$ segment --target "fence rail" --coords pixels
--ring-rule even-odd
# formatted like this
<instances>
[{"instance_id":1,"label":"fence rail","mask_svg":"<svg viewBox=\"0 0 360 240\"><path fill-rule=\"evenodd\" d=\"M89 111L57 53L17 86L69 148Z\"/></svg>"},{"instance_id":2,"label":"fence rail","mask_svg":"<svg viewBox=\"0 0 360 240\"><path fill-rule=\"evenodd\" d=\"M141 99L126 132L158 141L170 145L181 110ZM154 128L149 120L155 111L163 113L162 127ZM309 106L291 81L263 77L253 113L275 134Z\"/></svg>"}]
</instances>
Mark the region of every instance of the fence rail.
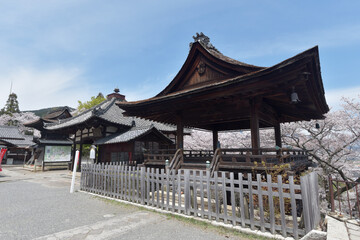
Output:
<instances>
[{"instance_id":1,"label":"fence rail","mask_svg":"<svg viewBox=\"0 0 360 240\"><path fill-rule=\"evenodd\" d=\"M265 176L239 173L235 175L231 172L216 172L212 178L209 171L189 170L170 171L166 172L162 169L139 168L120 164L91 164L83 166L81 177L81 190L127 201L155 207L166 210L222 222L273 233L281 233L284 237L292 236L296 239L304 235L312 229L319 223L320 215L318 204L317 176L314 172L300 178L301 184L295 184L293 175L285 183L280 175L275 177L276 181L269 175Z\"/></svg>"}]
</instances>

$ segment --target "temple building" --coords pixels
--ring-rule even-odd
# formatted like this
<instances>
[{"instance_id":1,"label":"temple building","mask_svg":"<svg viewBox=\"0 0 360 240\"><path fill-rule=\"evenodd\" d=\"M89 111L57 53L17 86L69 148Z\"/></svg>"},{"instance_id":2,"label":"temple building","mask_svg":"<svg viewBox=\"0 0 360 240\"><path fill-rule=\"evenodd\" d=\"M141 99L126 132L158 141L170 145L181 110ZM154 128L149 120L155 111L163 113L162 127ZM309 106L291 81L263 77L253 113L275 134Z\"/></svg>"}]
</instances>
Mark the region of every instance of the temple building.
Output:
<instances>
[{"instance_id":1,"label":"temple building","mask_svg":"<svg viewBox=\"0 0 360 240\"><path fill-rule=\"evenodd\" d=\"M190 49L187 59L178 73L165 89L153 98L134 102L118 102L118 106L125 111L125 116L134 116L177 126L177 152L173 157L170 165L170 169L188 168L192 166L196 168L205 168L206 160L210 162L211 171L220 170L244 171L256 168L260 170L271 169L277 164L287 164L288 171L296 171L306 168L310 163L307 153L299 150L282 148L280 124L284 123L316 119L322 119L329 109L325 99L320 67L318 47L314 47L281 62L271 67L263 67L247 64L225 56L210 43L210 39L202 33L193 36L194 42L190 43ZM208 130L213 132L213 148L201 154L183 149L183 127L190 127ZM218 148L218 131L239 130L250 129L252 147L248 149L224 149ZM276 144L273 149L265 149L261 148L259 129L274 129ZM265 165L258 166L255 162L264 162Z\"/></svg>"},{"instance_id":2,"label":"temple building","mask_svg":"<svg viewBox=\"0 0 360 240\"><path fill-rule=\"evenodd\" d=\"M2 163L6 164L21 163L25 162L31 157L32 149L35 144L33 141L33 136L27 135L23 135L19 130L17 126L6 126L2 125L0 128L0 148L7 148L7 151Z\"/></svg>"},{"instance_id":3,"label":"temple building","mask_svg":"<svg viewBox=\"0 0 360 240\"><path fill-rule=\"evenodd\" d=\"M78 145L80 152L83 152L83 144L90 144L97 145L98 151L96 162L125 162L131 165L140 164L143 162L146 151L157 152L161 149L174 149L175 145L176 127L168 124L164 124L136 117L128 117L123 115L124 110L120 109L116 104L122 102L126 102L125 96L119 93L119 89L115 88L114 93L107 95L107 100L90 109L70 118L62 119L55 123L45 123L44 128L47 131L56 134L68 135L72 140L74 146ZM75 152L72 152L73 160Z\"/></svg>"},{"instance_id":4,"label":"temple building","mask_svg":"<svg viewBox=\"0 0 360 240\"><path fill-rule=\"evenodd\" d=\"M24 124L24 126L34 128L40 131L41 137L39 138L35 138L34 141L36 144L34 147L34 152L32 156L26 164L34 164L35 160L37 160L42 163L43 170L46 164L59 164L61 163L66 166L71 160L71 151L73 142L68 137L68 135L64 134L55 133L44 128L45 124L50 123L56 123L64 119L72 117L69 107L64 107L51 112L40 118L30 122Z\"/></svg>"}]
</instances>

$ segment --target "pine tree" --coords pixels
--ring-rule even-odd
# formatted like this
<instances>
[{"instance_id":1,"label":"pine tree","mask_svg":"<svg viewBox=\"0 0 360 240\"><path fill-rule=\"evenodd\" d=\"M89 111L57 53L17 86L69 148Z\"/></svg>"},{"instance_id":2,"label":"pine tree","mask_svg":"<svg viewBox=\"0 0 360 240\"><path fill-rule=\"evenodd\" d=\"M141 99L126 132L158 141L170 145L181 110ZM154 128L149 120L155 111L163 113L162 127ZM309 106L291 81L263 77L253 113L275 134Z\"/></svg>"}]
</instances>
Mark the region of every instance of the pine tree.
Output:
<instances>
[{"instance_id":1,"label":"pine tree","mask_svg":"<svg viewBox=\"0 0 360 240\"><path fill-rule=\"evenodd\" d=\"M1 109L0 114L0 115L5 114L12 115L14 113L18 113L20 112L19 108L19 104L17 99L17 95L15 93L11 93L9 96L4 108Z\"/></svg>"}]
</instances>

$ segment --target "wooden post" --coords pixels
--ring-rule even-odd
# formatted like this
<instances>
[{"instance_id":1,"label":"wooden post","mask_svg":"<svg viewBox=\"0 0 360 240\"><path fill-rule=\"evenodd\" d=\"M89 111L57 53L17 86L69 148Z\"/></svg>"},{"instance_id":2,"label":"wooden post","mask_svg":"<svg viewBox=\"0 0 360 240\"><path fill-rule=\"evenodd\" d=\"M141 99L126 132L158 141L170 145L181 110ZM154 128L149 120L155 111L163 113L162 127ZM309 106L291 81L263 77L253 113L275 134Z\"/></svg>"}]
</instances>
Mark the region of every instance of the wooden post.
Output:
<instances>
[{"instance_id":1,"label":"wooden post","mask_svg":"<svg viewBox=\"0 0 360 240\"><path fill-rule=\"evenodd\" d=\"M183 137L184 133L183 128L184 128L183 121L180 115L178 115L177 128L176 139L177 137L176 145L177 149L183 148Z\"/></svg>"},{"instance_id":2,"label":"wooden post","mask_svg":"<svg viewBox=\"0 0 360 240\"><path fill-rule=\"evenodd\" d=\"M212 131L213 135L213 151L215 152L217 148L218 142L218 131L216 130L214 130Z\"/></svg>"},{"instance_id":3,"label":"wooden post","mask_svg":"<svg viewBox=\"0 0 360 240\"><path fill-rule=\"evenodd\" d=\"M275 136L275 142L276 146L279 146L277 147L282 148L281 135L280 123L278 123L274 126Z\"/></svg>"},{"instance_id":4,"label":"wooden post","mask_svg":"<svg viewBox=\"0 0 360 240\"><path fill-rule=\"evenodd\" d=\"M76 151L76 132L75 130L73 145L72 154L71 165L69 170L72 170L74 166Z\"/></svg>"},{"instance_id":5,"label":"wooden post","mask_svg":"<svg viewBox=\"0 0 360 240\"><path fill-rule=\"evenodd\" d=\"M255 155L258 155L259 153L260 144L259 129L259 116L258 112L259 110L259 106L255 100L256 99L252 99L251 101L250 99L250 121L251 135L251 139L253 151L251 152Z\"/></svg>"},{"instance_id":6,"label":"wooden post","mask_svg":"<svg viewBox=\"0 0 360 240\"><path fill-rule=\"evenodd\" d=\"M77 168L80 173L81 169L82 151L83 139L82 141L83 130L81 130L80 133L80 148L79 153L80 151L79 158L79 167Z\"/></svg>"},{"instance_id":7,"label":"wooden post","mask_svg":"<svg viewBox=\"0 0 360 240\"><path fill-rule=\"evenodd\" d=\"M98 145L98 150L97 154L96 161L95 163L99 163L101 159L102 162L103 161L102 154L103 153L102 146L104 145Z\"/></svg>"},{"instance_id":8,"label":"wooden post","mask_svg":"<svg viewBox=\"0 0 360 240\"><path fill-rule=\"evenodd\" d=\"M332 177L329 173L328 180L329 178L329 195L330 195L329 197L331 205L331 212L334 213L335 211L334 195L333 183L332 182Z\"/></svg>"}]
</instances>

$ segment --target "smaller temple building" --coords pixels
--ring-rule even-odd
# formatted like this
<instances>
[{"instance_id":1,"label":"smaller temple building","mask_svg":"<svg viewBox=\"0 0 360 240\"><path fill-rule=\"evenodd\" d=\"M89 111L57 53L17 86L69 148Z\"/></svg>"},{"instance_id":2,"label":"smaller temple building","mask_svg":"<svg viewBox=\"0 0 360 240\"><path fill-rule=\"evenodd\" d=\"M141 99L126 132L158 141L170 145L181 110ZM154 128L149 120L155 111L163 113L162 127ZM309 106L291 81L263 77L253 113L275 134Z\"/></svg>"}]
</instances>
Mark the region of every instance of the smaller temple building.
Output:
<instances>
[{"instance_id":1,"label":"smaller temple building","mask_svg":"<svg viewBox=\"0 0 360 240\"><path fill-rule=\"evenodd\" d=\"M2 162L5 164L22 163L26 161L31 157L34 144L33 140L33 136L27 135L23 135L16 126L0 126L0 148L7 148L7 151Z\"/></svg>"},{"instance_id":2,"label":"smaller temple building","mask_svg":"<svg viewBox=\"0 0 360 240\"><path fill-rule=\"evenodd\" d=\"M57 122L49 123L44 123L44 129L52 134L67 135L72 141L73 145L73 149L78 148L82 153L80 157L80 163L82 158L87 158L84 150L84 146L97 145L97 155L96 162L125 162L131 165L136 164L141 164L144 159L144 155L148 150L155 152L161 149L175 149L176 127L168 124L164 124L136 117L128 117L123 115L124 111L115 104L122 102L126 102L125 96L119 93L119 89L115 88L114 93L107 95L107 100L75 116L65 119L61 119ZM72 155L74 159L75 152L73 150Z\"/></svg>"},{"instance_id":3,"label":"smaller temple building","mask_svg":"<svg viewBox=\"0 0 360 240\"><path fill-rule=\"evenodd\" d=\"M44 168L46 164L50 165L59 164L63 164L67 165L71 160L72 142L67 135L51 132L44 128L44 125L48 123L56 123L63 119L72 117L69 107L64 107L53 111L38 119L24 124L27 128L28 127L34 128L40 131L41 137L34 140L36 144L34 147L34 152L33 156L29 159L28 164L33 164L35 160L37 160L42 163Z\"/></svg>"}]
</instances>

